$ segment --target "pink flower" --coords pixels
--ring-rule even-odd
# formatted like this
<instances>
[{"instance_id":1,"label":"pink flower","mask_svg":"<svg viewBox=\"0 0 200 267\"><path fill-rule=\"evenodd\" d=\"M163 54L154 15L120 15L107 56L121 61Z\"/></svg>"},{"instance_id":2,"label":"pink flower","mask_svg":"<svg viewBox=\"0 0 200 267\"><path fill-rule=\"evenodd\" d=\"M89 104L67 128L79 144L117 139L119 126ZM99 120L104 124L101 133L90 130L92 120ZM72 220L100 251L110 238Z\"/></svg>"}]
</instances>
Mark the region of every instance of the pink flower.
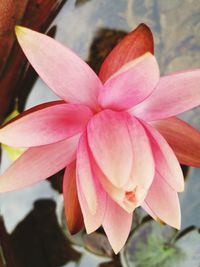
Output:
<instances>
[{"instance_id":1,"label":"pink flower","mask_svg":"<svg viewBox=\"0 0 200 267\"><path fill-rule=\"evenodd\" d=\"M184 190L184 181L179 162L196 166L200 165L199 151L200 145L200 133L174 116L200 104L200 70L196 70L173 74L160 78L158 65L153 54L153 37L148 27L142 24L137 29L126 36L112 51L103 63L98 77L89 66L70 50L49 37L25 28L17 27L17 34L19 42L25 54L39 75L54 92L64 100L52 102L40 105L25 112L12 122L0 130L0 142L15 147L27 147L28 149L21 157L12 164L0 178L0 192L18 189L30 185L48 177L66 167L63 184L66 217L68 222L69 228L73 233L79 230L82 225L82 214L87 233L91 233L102 225L116 254L122 248L128 236L131 226L133 212L136 207L141 206L156 220L160 220L176 228L180 228L180 210L177 192Z\"/></svg>"}]
</instances>

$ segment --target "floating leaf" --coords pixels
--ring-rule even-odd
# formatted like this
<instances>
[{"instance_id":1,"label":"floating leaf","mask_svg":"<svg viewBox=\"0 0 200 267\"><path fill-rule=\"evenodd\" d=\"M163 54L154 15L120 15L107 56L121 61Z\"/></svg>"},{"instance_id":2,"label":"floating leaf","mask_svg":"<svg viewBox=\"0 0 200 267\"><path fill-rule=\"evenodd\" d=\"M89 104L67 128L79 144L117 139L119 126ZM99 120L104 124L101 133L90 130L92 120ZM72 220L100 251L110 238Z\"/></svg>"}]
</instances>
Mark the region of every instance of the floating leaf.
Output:
<instances>
[{"instance_id":1,"label":"floating leaf","mask_svg":"<svg viewBox=\"0 0 200 267\"><path fill-rule=\"evenodd\" d=\"M134 232L130 238L124 251L124 259L127 267L169 267L174 265L165 265L169 258L172 259L179 257L178 250L169 242L175 234L175 230L168 226L164 226L152 221L145 223Z\"/></svg>"},{"instance_id":2,"label":"floating leaf","mask_svg":"<svg viewBox=\"0 0 200 267\"><path fill-rule=\"evenodd\" d=\"M129 267L186 267L190 266L195 267L199 267L200 259L200 234L196 229L181 235L180 234L180 238L176 239L176 231L168 226L161 225L153 221L148 221L139 227L132 235L129 240L122 256L124 266Z\"/></svg>"},{"instance_id":3,"label":"floating leaf","mask_svg":"<svg viewBox=\"0 0 200 267\"><path fill-rule=\"evenodd\" d=\"M97 233L93 232L95 233L93 233L89 235L84 235L84 240L85 248L91 252L97 255L106 257L110 257L113 255L113 251L111 247L105 234Z\"/></svg>"}]
</instances>

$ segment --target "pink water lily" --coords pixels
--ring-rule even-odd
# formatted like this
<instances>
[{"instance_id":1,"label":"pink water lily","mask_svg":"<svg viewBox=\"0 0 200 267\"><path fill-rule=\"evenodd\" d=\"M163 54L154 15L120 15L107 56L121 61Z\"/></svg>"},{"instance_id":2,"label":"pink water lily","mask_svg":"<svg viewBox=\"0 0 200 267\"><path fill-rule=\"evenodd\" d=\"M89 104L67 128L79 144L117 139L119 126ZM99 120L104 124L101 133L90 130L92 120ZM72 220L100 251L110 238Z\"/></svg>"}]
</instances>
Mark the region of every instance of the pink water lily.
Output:
<instances>
[{"instance_id":1,"label":"pink water lily","mask_svg":"<svg viewBox=\"0 0 200 267\"><path fill-rule=\"evenodd\" d=\"M27 151L8 168L0 178L0 192L14 190L30 185L48 177L66 167L63 182L63 187L65 210L67 220L70 231L74 233L81 229L83 220L87 233L91 233L102 225L115 252L119 251L126 241L131 227L133 212L138 206L142 206L155 220L160 220L176 228L180 229L180 208L177 192L184 190L184 181L179 162L190 165L199 166L200 133L187 124L173 116L199 105L200 101L200 70L196 70L173 74L160 78L158 65L153 54L153 37L148 27L142 24L134 31L128 34L111 52L103 63L98 77L89 66L70 50L49 37L26 28L17 27L17 34L18 40L27 58L43 80L63 100L43 104L25 112L12 122L0 129L0 142L15 147L28 147Z\"/></svg>"}]
</instances>

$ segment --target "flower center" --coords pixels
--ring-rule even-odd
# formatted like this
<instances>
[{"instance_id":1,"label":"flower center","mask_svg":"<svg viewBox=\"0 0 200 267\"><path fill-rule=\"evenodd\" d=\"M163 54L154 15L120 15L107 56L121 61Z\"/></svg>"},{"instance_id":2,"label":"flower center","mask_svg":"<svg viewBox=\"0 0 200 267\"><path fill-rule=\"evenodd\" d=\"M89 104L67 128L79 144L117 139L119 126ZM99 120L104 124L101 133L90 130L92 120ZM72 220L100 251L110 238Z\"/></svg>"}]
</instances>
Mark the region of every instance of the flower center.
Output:
<instances>
[{"instance_id":1,"label":"flower center","mask_svg":"<svg viewBox=\"0 0 200 267\"><path fill-rule=\"evenodd\" d=\"M135 203L136 201L135 193L132 191L127 191L125 194L125 198L130 202Z\"/></svg>"}]
</instances>

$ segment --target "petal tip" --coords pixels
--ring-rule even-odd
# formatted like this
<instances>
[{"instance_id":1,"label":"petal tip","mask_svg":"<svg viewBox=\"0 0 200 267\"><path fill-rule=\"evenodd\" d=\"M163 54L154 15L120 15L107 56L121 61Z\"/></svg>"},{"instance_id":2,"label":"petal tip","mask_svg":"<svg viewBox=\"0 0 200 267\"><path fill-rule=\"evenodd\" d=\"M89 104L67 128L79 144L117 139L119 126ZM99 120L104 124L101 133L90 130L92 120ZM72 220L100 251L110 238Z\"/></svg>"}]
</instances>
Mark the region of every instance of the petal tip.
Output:
<instances>
[{"instance_id":1,"label":"petal tip","mask_svg":"<svg viewBox=\"0 0 200 267\"><path fill-rule=\"evenodd\" d=\"M19 25L16 25L15 28L15 32L17 37L22 36L20 35L24 34L24 30L25 28Z\"/></svg>"}]
</instances>

